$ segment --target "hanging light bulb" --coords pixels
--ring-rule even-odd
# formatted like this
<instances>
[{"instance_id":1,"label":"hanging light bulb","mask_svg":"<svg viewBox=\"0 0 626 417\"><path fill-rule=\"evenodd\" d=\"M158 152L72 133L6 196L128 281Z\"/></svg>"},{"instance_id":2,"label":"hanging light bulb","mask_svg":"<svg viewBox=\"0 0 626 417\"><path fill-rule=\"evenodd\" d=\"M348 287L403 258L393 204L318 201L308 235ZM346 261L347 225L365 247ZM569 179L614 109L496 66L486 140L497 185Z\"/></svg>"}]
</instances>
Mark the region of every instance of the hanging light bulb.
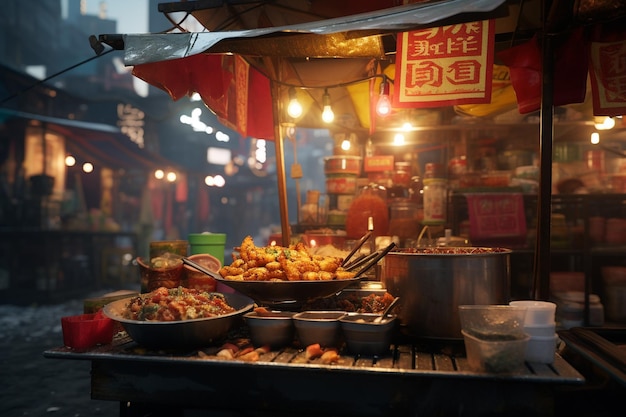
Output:
<instances>
[{"instance_id":1,"label":"hanging light bulb","mask_svg":"<svg viewBox=\"0 0 626 417\"><path fill-rule=\"evenodd\" d=\"M611 117L605 116L607 117L595 117L594 120L594 127L598 130L609 130L615 127L615 120Z\"/></svg>"},{"instance_id":2,"label":"hanging light bulb","mask_svg":"<svg viewBox=\"0 0 626 417\"><path fill-rule=\"evenodd\" d=\"M598 132L593 132L592 134L591 132L590 140L591 144L597 145L600 141L600 136Z\"/></svg>"},{"instance_id":3,"label":"hanging light bulb","mask_svg":"<svg viewBox=\"0 0 626 417\"><path fill-rule=\"evenodd\" d=\"M379 96L376 106L376 111L379 116L384 117L391 113L391 103L389 97L389 93L390 87L388 82L386 76L383 76L383 81L381 82Z\"/></svg>"},{"instance_id":4,"label":"hanging light bulb","mask_svg":"<svg viewBox=\"0 0 626 417\"><path fill-rule=\"evenodd\" d=\"M341 148L343 151L347 151L350 150L351 146L351 144L350 140L346 139L344 139L341 144Z\"/></svg>"},{"instance_id":5,"label":"hanging light bulb","mask_svg":"<svg viewBox=\"0 0 626 417\"><path fill-rule=\"evenodd\" d=\"M326 88L323 97L323 105L322 120L326 123L331 123L334 119L334 114L330 104L330 97L327 90Z\"/></svg>"},{"instance_id":6,"label":"hanging light bulb","mask_svg":"<svg viewBox=\"0 0 626 417\"><path fill-rule=\"evenodd\" d=\"M289 116L295 119L299 118L302 114L303 110L301 105L297 99L295 88L291 87L289 90L289 100L290 100L288 105L287 112Z\"/></svg>"}]
</instances>

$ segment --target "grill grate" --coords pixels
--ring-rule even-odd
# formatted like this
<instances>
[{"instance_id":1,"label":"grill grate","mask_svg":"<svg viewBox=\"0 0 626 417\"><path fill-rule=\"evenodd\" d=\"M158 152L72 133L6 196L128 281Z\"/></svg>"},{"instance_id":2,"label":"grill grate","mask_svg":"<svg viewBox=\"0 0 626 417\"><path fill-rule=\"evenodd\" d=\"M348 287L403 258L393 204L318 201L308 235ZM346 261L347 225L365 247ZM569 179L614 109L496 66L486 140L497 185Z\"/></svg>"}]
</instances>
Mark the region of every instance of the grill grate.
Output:
<instances>
[{"instance_id":1,"label":"grill grate","mask_svg":"<svg viewBox=\"0 0 626 417\"><path fill-rule=\"evenodd\" d=\"M472 371L469 367L463 350L455 348L450 349L440 348L430 351L419 345L403 344L392 346L388 354L377 356L355 356L346 351L340 351L338 361L331 364L323 363L320 359L308 360L303 349L289 347L260 354L258 361L248 362L235 359L225 359L216 355L221 347L211 347L187 352L162 350L158 351L146 350L127 337L116 338L112 344L100 346L84 352L77 352L65 347L49 350L44 353L46 357L80 359L113 359L120 360L189 363L195 363L202 366L218 365L223 366L242 366L257 369L265 367L283 367L287 369L321 369L330 368L347 372L360 373L396 373L411 376L434 376L468 378L495 378L511 380L560 383L584 383L584 377L556 352L554 364L546 364L526 362L524 367L515 373L505 374L491 374Z\"/></svg>"}]
</instances>

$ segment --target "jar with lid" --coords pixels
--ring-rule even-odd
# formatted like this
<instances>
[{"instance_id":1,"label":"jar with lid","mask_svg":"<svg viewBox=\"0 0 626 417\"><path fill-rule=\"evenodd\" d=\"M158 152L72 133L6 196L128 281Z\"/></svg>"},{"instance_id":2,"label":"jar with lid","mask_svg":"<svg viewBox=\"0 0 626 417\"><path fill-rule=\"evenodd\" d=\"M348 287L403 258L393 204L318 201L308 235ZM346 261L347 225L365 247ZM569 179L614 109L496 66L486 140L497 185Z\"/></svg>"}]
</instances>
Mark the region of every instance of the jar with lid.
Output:
<instances>
[{"instance_id":1,"label":"jar with lid","mask_svg":"<svg viewBox=\"0 0 626 417\"><path fill-rule=\"evenodd\" d=\"M424 207L424 218L423 223L427 225L438 225L445 224L447 212L447 180L440 178L431 178L427 179L424 179L423 195Z\"/></svg>"},{"instance_id":2,"label":"jar with lid","mask_svg":"<svg viewBox=\"0 0 626 417\"><path fill-rule=\"evenodd\" d=\"M390 209L389 232L390 236L396 236L399 238L400 244L403 248L406 239L416 239L421 229L421 211L415 202L408 199L398 199L392 203Z\"/></svg>"},{"instance_id":3,"label":"jar with lid","mask_svg":"<svg viewBox=\"0 0 626 417\"><path fill-rule=\"evenodd\" d=\"M410 162L395 162L395 170L392 177L393 186L396 186L408 188L410 184L411 176Z\"/></svg>"},{"instance_id":4,"label":"jar with lid","mask_svg":"<svg viewBox=\"0 0 626 417\"><path fill-rule=\"evenodd\" d=\"M443 168L443 165L439 163L425 163L424 179L439 178L444 178L445 176Z\"/></svg>"},{"instance_id":5,"label":"jar with lid","mask_svg":"<svg viewBox=\"0 0 626 417\"><path fill-rule=\"evenodd\" d=\"M417 176L413 176L411 179L409 189L409 196L410 200L414 202L418 207L423 208L423 185L421 177Z\"/></svg>"}]
</instances>

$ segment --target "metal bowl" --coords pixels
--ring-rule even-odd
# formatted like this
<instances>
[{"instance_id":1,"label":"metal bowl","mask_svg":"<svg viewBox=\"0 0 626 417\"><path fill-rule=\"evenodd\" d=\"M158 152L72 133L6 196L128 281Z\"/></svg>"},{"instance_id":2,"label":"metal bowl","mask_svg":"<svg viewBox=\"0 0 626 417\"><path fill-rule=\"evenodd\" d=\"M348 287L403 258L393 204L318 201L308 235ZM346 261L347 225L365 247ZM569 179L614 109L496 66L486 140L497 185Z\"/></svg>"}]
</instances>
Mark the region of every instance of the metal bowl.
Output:
<instances>
[{"instance_id":1,"label":"metal bowl","mask_svg":"<svg viewBox=\"0 0 626 417\"><path fill-rule=\"evenodd\" d=\"M379 314L365 313L349 313L340 320L345 341L349 351L355 354L368 355L375 355L388 354L390 351L390 345L397 321L395 315L390 315L378 322L375 320L381 317Z\"/></svg>"},{"instance_id":2,"label":"metal bowl","mask_svg":"<svg viewBox=\"0 0 626 417\"><path fill-rule=\"evenodd\" d=\"M360 281L362 277L356 277L351 279L339 280L284 281L246 281L232 280L216 277L217 281L232 288L237 291L250 297L260 304L266 304L273 305L278 304L301 303L313 299L328 297L337 294L350 285Z\"/></svg>"},{"instance_id":3,"label":"metal bowl","mask_svg":"<svg viewBox=\"0 0 626 417\"><path fill-rule=\"evenodd\" d=\"M250 336L254 346L261 346L268 345L274 348L280 348L291 344L294 340L294 326L292 317L296 313L290 312L286 312L276 311L267 316L261 315L254 311L244 314L244 319L250 330Z\"/></svg>"},{"instance_id":4,"label":"metal bowl","mask_svg":"<svg viewBox=\"0 0 626 417\"><path fill-rule=\"evenodd\" d=\"M115 301L106 305L103 309L103 313L108 317L121 323L125 330L133 340L144 347L157 349L174 348L195 348L210 345L223 338L232 327L243 315L254 307L254 301L248 297L237 293L224 295L227 301L237 311L227 314L214 317L168 322L144 321L131 320L123 317L122 312L126 307L131 297Z\"/></svg>"}]
</instances>

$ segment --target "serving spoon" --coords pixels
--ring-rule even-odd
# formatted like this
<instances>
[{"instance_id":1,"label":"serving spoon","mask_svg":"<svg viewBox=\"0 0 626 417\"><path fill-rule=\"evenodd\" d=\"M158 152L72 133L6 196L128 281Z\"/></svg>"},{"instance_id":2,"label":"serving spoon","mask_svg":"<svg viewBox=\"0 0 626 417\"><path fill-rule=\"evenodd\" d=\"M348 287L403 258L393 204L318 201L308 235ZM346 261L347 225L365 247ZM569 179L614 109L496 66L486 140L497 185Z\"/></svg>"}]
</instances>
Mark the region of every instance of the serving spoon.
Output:
<instances>
[{"instance_id":1,"label":"serving spoon","mask_svg":"<svg viewBox=\"0 0 626 417\"><path fill-rule=\"evenodd\" d=\"M383 320L396 305L400 298L401 297L395 297L392 301L385 309L380 316L376 317L373 321L375 323L379 323L383 321Z\"/></svg>"}]
</instances>

